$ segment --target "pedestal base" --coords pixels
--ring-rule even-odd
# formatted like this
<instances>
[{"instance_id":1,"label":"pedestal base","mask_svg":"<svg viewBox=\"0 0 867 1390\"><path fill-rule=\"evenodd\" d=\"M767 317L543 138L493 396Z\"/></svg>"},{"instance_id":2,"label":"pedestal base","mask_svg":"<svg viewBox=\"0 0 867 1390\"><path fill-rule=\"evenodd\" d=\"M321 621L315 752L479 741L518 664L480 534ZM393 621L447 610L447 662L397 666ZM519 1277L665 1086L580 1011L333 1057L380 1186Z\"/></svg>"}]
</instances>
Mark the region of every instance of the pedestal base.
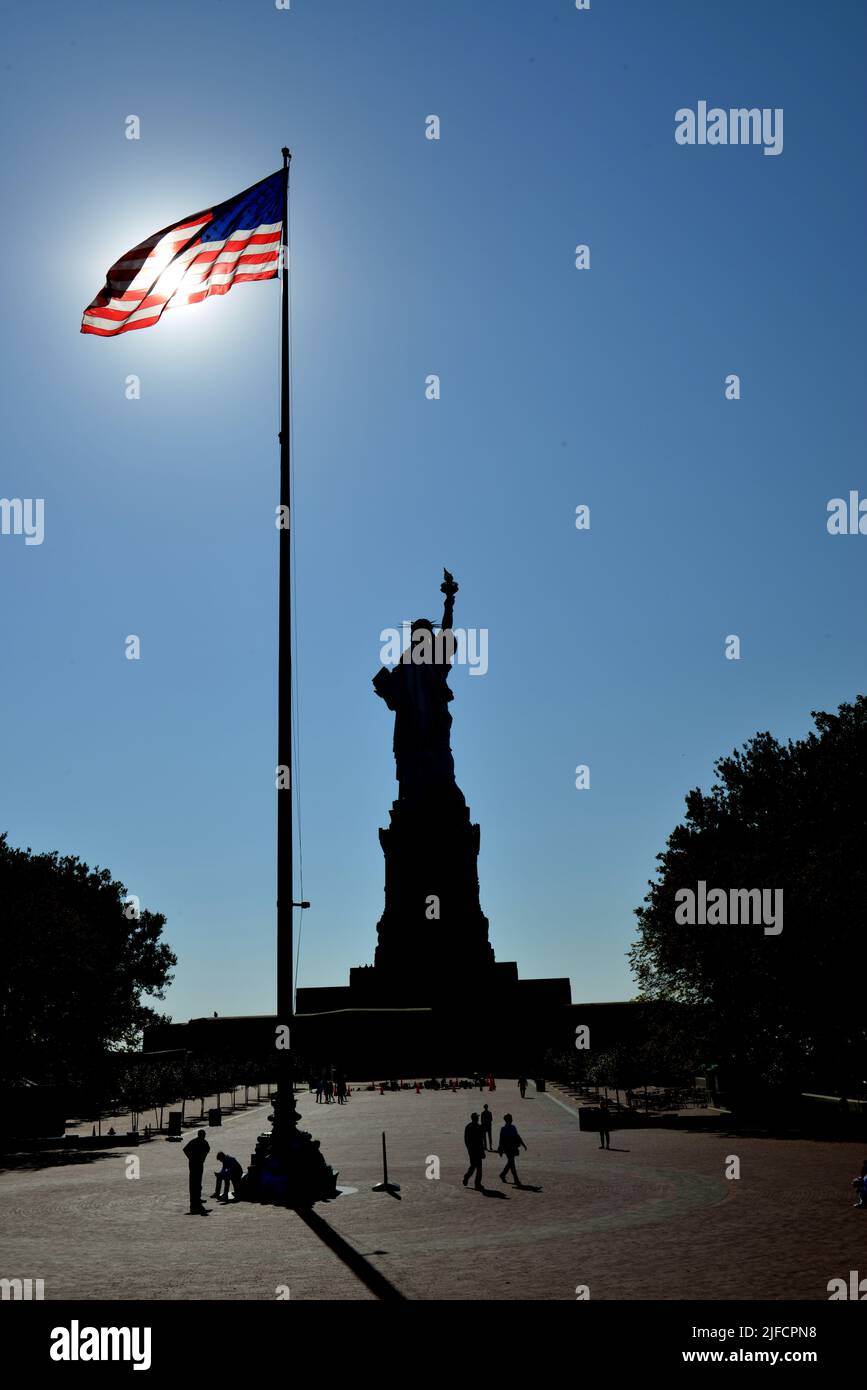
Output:
<instances>
[{"instance_id":1,"label":"pedestal base","mask_svg":"<svg viewBox=\"0 0 867 1390\"><path fill-rule=\"evenodd\" d=\"M315 1202L332 1199L338 1195L337 1181L338 1173L327 1164L321 1152L319 1142L310 1133L296 1128L300 1116L291 1097L288 1115L281 1114L279 1094L275 1099L274 1113L269 1118L274 1127L272 1133L260 1135L242 1186L242 1200L294 1208L311 1207Z\"/></svg>"}]
</instances>

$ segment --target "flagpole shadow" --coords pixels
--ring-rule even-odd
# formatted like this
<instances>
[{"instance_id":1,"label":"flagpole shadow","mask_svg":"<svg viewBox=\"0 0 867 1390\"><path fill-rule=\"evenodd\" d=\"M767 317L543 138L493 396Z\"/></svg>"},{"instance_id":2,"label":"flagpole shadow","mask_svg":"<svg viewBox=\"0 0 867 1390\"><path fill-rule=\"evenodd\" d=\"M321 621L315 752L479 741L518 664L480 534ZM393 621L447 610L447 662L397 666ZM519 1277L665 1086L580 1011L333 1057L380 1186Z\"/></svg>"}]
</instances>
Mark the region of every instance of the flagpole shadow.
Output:
<instances>
[{"instance_id":1,"label":"flagpole shadow","mask_svg":"<svg viewBox=\"0 0 867 1390\"><path fill-rule=\"evenodd\" d=\"M296 1214L321 1241L331 1249L379 1301L407 1301L405 1296L382 1274L332 1228L327 1222L312 1209L296 1209Z\"/></svg>"}]
</instances>

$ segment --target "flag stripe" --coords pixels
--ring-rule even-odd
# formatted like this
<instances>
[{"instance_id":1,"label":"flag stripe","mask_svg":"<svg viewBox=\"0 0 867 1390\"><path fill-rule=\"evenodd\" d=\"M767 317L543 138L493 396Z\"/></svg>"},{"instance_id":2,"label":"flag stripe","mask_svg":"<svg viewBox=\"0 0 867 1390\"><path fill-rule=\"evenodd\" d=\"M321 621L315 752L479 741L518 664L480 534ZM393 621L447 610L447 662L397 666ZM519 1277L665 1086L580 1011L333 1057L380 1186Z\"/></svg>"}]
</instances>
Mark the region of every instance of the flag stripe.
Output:
<instances>
[{"instance_id":1,"label":"flag stripe","mask_svg":"<svg viewBox=\"0 0 867 1390\"><path fill-rule=\"evenodd\" d=\"M205 287L195 288L191 285L186 289L174 291L170 297L158 294L148 295L143 299L118 306L114 300L111 305L87 309L83 320L89 324L99 324L107 329L110 323L123 324L134 323L143 317L151 317L153 309L158 309L157 319L164 308L199 302L211 294L226 293L234 283L275 278L277 271L276 257L270 266L239 273L232 272L222 276L210 276ZM119 331L115 327L112 332Z\"/></svg>"},{"instance_id":2,"label":"flag stripe","mask_svg":"<svg viewBox=\"0 0 867 1390\"><path fill-rule=\"evenodd\" d=\"M109 268L104 286L84 312L80 331L106 337L155 324L166 309L199 303L213 295L225 294L234 284L276 278L282 235L282 199L283 175L280 171L227 202L188 217L137 244Z\"/></svg>"},{"instance_id":3,"label":"flag stripe","mask_svg":"<svg viewBox=\"0 0 867 1390\"><path fill-rule=\"evenodd\" d=\"M206 274L196 277L185 276L171 295L141 291L126 292L131 296L128 300L114 297L108 305L91 308L85 313L86 322L111 321L122 323L138 315L141 311L157 307L175 307L182 304L198 302L219 287L222 294L234 283L272 278L277 276L278 260L275 255L263 264L249 264L241 262L239 271L232 267L225 267L225 273Z\"/></svg>"},{"instance_id":4,"label":"flag stripe","mask_svg":"<svg viewBox=\"0 0 867 1390\"><path fill-rule=\"evenodd\" d=\"M161 306L155 314L152 309L145 309L129 315L125 314L121 316L124 321L121 330L104 322L94 316L94 312L89 310L85 311L84 322L89 326L84 330L99 336L109 336L116 335L118 331L127 331L150 326L158 321L164 308L175 308L175 298ZM270 271L264 274L240 274L227 283L213 285L192 295L183 303L196 303L208 297L227 293L234 283L263 280L274 278L276 271Z\"/></svg>"}]
</instances>

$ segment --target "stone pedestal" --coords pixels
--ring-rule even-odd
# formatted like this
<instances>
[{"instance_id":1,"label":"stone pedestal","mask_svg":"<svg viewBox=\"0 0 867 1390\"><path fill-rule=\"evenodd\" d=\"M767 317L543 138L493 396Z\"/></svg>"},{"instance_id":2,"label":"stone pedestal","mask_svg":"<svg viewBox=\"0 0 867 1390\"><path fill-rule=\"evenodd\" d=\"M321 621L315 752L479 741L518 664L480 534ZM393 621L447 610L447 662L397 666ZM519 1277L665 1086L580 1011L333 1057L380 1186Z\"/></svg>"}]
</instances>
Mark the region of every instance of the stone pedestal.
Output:
<instances>
[{"instance_id":1,"label":"stone pedestal","mask_svg":"<svg viewBox=\"0 0 867 1390\"><path fill-rule=\"evenodd\" d=\"M385 859L385 908L377 926L377 943L374 966L375 990L384 1004L391 997L404 1006L415 997L427 1004L466 988L472 989L494 970L494 953L488 939L489 923L480 906L477 862L480 838L479 826L471 822L469 810L456 786L452 794L421 803L401 799L392 804L389 827L378 832Z\"/></svg>"}]
</instances>

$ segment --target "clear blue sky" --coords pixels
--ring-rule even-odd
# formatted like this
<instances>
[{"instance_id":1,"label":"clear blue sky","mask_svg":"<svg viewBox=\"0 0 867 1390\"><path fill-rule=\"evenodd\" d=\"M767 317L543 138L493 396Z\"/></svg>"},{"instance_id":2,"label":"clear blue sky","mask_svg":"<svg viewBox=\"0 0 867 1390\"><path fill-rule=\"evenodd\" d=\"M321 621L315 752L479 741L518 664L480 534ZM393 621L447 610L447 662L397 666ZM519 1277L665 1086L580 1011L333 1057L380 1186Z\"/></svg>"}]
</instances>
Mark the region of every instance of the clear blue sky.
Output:
<instances>
[{"instance_id":1,"label":"clear blue sky","mask_svg":"<svg viewBox=\"0 0 867 1390\"><path fill-rule=\"evenodd\" d=\"M457 777L481 826L480 889L496 952L528 976L570 974L578 1001L629 997L633 914L689 787L710 785L713 761L761 729L802 736L812 708L832 708L865 688L864 538L827 536L827 500L867 486L863 434L865 293L863 72L867 11L859 2L792 0L597 0L582 14L567 0L294 0L288 13L268 1L86 0L71 6L18 7L5 17L6 253L3 360L5 444L0 496L45 498L45 543L0 536L3 744L0 819L13 844L76 854L111 869L145 905L165 913L179 965L166 1007L175 1018L273 1008L276 630L277 282L248 286L111 341L79 335L80 316L118 254L166 224L230 196L279 167L282 143L293 148L292 234L301 776L305 913L300 984L346 983L350 966L372 960L384 878L377 836L395 793L390 714L372 690L381 628L437 610L443 564L458 577L457 624L489 629L489 673L452 675ZM698 104L784 108L784 152L675 145L674 112ZM591 765L591 791L574 790L575 764ZM724 400L724 376L741 375L742 400ZM575 244L591 245L592 270L574 269ZM577 504L591 505L591 531L574 530ZM426 115L442 118L439 143L423 138ZM425 400L427 374L441 375L442 400ZM142 660L125 660L124 638L141 636ZM742 639L740 662L723 658L728 633ZM141 401L124 399L129 373L141 376ZM140 141L124 138L127 115L140 116Z\"/></svg>"}]
</instances>

